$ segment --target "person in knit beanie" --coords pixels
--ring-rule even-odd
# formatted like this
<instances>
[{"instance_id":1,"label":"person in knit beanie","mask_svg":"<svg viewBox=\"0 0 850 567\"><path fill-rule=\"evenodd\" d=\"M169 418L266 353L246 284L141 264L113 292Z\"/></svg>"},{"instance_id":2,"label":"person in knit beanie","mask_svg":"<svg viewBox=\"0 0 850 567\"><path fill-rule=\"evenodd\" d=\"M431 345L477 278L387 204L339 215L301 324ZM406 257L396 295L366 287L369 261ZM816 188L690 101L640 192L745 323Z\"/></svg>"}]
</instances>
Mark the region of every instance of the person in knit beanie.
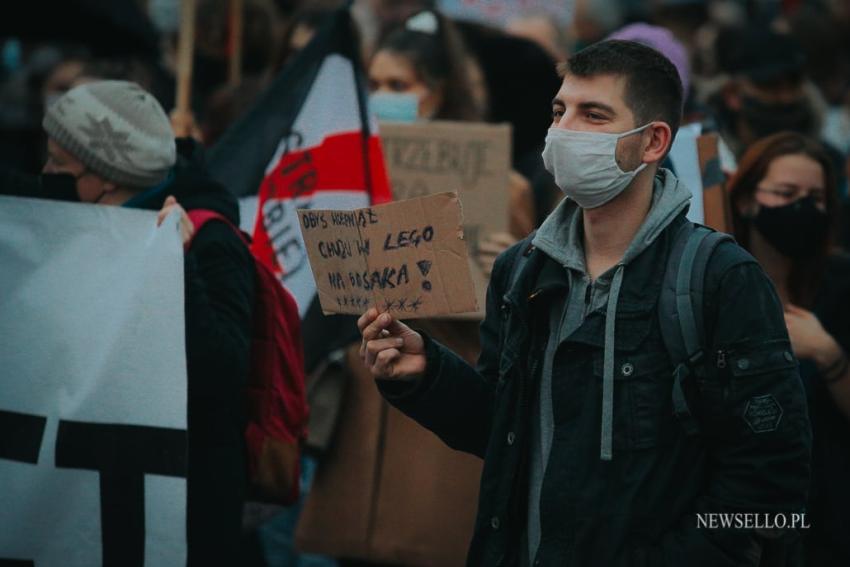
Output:
<instances>
[{"instance_id":1,"label":"person in knit beanie","mask_svg":"<svg viewBox=\"0 0 850 567\"><path fill-rule=\"evenodd\" d=\"M185 310L186 402L185 526L187 567L241 565L242 520L247 481L244 411L244 390L249 370L256 292L254 258L234 226L240 226L239 204L235 196L208 175L201 145L193 139L175 138L169 118L153 96L132 82L106 80L80 84L48 106L43 122L48 139L48 159L40 176L0 169L0 195L89 203L81 206L119 206L158 213L157 225L172 213L178 214L184 246L185 285L171 292L183 294ZM212 212L227 222L211 221L196 229L185 210Z\"/></svg>"},{"instance_id":2,"label":"person in knit beanie","mask_svg":"<svg viewBox=\"0 0 850 567\"><path fill-rule=\"evenodd\" d=\"M84 202L110 204L122 204L141 191L160 185L166 180L177 159L175 138L167 115L153 96L133 82L108 80L83 84L68 91L49 107L43 119L43 126L48 136L48 159L44 169L44 173L67 173L76 177L78 197Z\"/></svg>"},{"instance_id":3,"label":"person in knit beanie","mask_svg":"<svg viewBox=\"0 0 850 567\"><path fill-rule=\"evenodd\" d=\"M134 197L164 184L177 160L176 143L170 120L156 98L135 83L116 80L103 80L82 84L70 90L49 106L43 120L43 126L48 136L48 158L43 169L44 173L65 173L75 177L77 196L81 202L110 205L123 205ZM160 224L173 209L179 210L181 233L184 242L188 242L195 231L191 221L174 197L167 197L158 218Z\"/></svg>"}]
</instances>

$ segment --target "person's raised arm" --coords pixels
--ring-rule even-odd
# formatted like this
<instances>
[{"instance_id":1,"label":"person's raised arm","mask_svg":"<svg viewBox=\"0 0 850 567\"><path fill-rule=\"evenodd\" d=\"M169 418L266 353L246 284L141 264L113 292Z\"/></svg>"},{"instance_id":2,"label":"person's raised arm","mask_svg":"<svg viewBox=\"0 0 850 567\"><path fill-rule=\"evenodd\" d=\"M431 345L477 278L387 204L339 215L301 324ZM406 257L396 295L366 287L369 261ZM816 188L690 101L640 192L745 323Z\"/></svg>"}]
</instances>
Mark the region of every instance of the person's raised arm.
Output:
<instances>
[{"instance_id":1,"label":"person's raised arm","mask_svg":"<svg viewBox=\"0 0 850 567\"><path fill-rule=\"evenodd\" d=\"M459 356L434 340L393 319L389 314L379 314L374 308L363 315L358 322L363 338L361 352L364 362L374 375L382 395L397 408L436 434L450 447L483 457L488 443L493 416L496 384L498 379L499 343L501 319L501 299L511 262L521 246L517 245L497 259L487 295L486 316L480 327L481 351L477 368L473 368Z\"/></svg>"}]
</instances>

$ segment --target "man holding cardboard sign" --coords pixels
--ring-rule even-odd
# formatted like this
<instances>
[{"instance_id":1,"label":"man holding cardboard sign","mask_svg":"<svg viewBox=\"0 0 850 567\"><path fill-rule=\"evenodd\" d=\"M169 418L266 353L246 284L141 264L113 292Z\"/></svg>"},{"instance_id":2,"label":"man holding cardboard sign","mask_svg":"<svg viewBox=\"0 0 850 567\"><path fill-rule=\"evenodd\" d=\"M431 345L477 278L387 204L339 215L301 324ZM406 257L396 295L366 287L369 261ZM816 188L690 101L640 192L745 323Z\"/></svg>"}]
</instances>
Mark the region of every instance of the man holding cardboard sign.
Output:
<instances>
[{"instance_id":1,"label":"man holding cardboard sign","mask_svg":"<svg viewBox=\"0 0 850 567\"><path fill-rule=\"evenodd\" d=\"M560 68L564 81L553 103L553 121L542 157L567 197L534 236L508 250L495 264L481 330L482 353L476 370L427 336L372 308L360 318L361 353L386 398L455 448L484 457L478 517L468 559L470 565L755 566L787 531L775 531L770 538L750 525L722 531L710 518L718 514L782 516L788 529L805 504L809 472L810 433L803 392L777 297L759 265L736 245L685 220L690 194L669 171L659 168L681 120L682 86L673 65L656 51L633 42L605 41L579 52Z\"/></svg>"}]
</instances>

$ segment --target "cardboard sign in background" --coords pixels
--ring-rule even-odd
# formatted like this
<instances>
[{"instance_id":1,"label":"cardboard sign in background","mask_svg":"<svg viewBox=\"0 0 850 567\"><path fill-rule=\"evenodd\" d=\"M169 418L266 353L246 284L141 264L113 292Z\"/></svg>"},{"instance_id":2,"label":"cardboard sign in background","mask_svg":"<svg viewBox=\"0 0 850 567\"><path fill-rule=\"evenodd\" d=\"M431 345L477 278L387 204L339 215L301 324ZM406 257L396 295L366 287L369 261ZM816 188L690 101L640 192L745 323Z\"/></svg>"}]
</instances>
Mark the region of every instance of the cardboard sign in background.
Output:
<instances>
[{"instance_id":1,"label":"cardboard sign in background","mask_svg":"<svg viewBox=\"0 0 850 567\"><path fill-rule=\"evenodd\" d=\"M511 125L436 121L409 123L381 123L380 132L384 154L395 199L402 200L449 191L457 191L463 204L465 237L469 251L471 272L480 310L471 316L483 317L488 279L476 261L479 240L490 233L505 232L508 226L508 178L511 162Z\"/></svg>"},{"instance_id":2,"label":"cardboard sign in background","mask_svg":"<svg viewBox=\"0 0 850 567\"><path fill-rule=\"evenodd\" d=\"M723 232L732 233L733 228L731 218L731 210L727 193L725 187L725 177L721 167L718 144L719 138L716 133L703 134L697 138L697 148L703 193L703 206L705 213L705 224L710 227Z\"/></svg>"},{"instance_id":3,"label":"cardboard sign in background","mask_svg":"<svg viewBox=\"0 0 850 567\"><path fill-rule=\"evenodd\" d=\"M373 306L402 318L415 318L476 311L477 307L463 235L461 210L457 195L452 192L351 211L315 210L298 210L302 233L324 313L361 314Z\"/></svg>"}]
</instances>

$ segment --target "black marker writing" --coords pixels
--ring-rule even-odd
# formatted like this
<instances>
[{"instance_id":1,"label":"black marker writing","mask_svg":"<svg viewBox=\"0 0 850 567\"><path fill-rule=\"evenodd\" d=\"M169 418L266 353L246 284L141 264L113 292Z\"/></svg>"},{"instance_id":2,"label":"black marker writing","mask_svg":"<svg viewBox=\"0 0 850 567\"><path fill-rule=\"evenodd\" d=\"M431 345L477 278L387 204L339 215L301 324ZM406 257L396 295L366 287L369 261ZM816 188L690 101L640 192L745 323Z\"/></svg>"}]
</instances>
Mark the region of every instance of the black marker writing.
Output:
<instances>
[{"instance_id":1,"label":"black marker writing","mask_svg":"<svg viewBox=\"0 0 850 567\"><path fill-rule=\"evenodd\" d=\"M349 272L349 282L352 288L358 288L366 290L381 289L379 290L392 289L409 283L409 279L408 268L406 264L402 264L398 269L391 267L386 267L381 270L358 272Z\"/></svg>"},{"instance_id":2,"label":"black marker writing","mask_svg":"<svg viewBox=\"0 0 850 567\"><path fill-rule=\"evenodd\" d=\"M384 250L392 250L407 247L418 247L421 242L429 242L433 240L434 236L434 230L432 226L427 226L420 231L416 229L387 234L384 244Z\"/></svg>"}]
</instances>

